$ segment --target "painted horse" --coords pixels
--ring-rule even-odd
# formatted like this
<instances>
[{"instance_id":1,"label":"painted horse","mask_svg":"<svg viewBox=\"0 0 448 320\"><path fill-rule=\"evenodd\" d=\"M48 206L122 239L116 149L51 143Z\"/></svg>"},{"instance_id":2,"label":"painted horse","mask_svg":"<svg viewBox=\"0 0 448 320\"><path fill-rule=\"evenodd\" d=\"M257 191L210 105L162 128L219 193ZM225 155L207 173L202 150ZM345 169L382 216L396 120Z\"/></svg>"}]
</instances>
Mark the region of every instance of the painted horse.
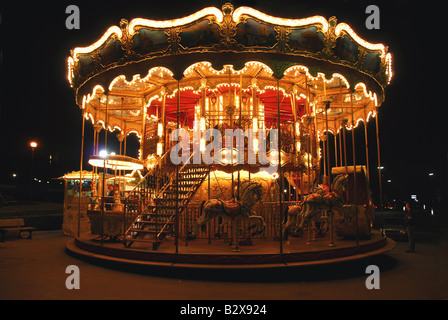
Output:
<instances>
[{"instance_id":1,"label":"painted horse","mask_svg":"<svg viewBox=\"0 0 448 320\"><path fill-rule=\"evenodd\" d=\"M347 179L347 175L340 175L335 178L331 191L330 190L327 185L320 185L316 188L314 193L307 195L300 205L293 205L288 208L288 218L283 229L285 233L289 227L295 224L298 231L302 229L304 225L308 223L311 220L316 219L318 214L323 210L330 211L342 207L344 202L343 195L346 189Z\"/></svg>"},{"instance_id":2,"label":"painted horse","mask_svg":"<svg viewBox=\"0 0 448 320\"><path fill-rule=\"evenodd\" d=\"M240 195L239 200L234 199L226 201L218 199L212 199L202 202L200 211L201 215L197 220L191 237L192 239L196 238L200 227L204 230L206 223L216 217L221 217L230 218L234 222L241 220L246 220L256 223L252 228L255 227L255 231L251 235L256 235L262 233L265 228L265 223L263 218L253 213L252 208L255 204L257 202L261 200L262 192L262 187L260 183L249 181L245 181L240 185L239 192Z\"/></svg>"}]
</instances>

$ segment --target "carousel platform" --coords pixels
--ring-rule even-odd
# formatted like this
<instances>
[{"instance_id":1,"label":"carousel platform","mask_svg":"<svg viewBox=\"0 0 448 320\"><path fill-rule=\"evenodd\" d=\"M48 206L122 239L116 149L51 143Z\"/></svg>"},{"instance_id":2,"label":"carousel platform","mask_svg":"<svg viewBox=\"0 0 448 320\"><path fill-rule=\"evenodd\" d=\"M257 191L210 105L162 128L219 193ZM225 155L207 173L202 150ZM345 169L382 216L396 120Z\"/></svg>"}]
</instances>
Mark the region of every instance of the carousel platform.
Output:
<instances>
[{"instance_id":1,"label":"carousel platform","mask_svg":"<svg viewBox=\"0 0 448 320\"><path fill-rule=\"evenodd\" d=\"M87 237L74 238L66 244L66 251L73 256L95 263L110 264L119 264L124 266L151 267L203 269L255 269L286 268L315 265L329 264L365 258L384 253L395 247L395 242L388 238L383 238L380 232L374 231L369 239L360 239L357 245L355 239L335 239L335 246L330 248L328 236L317 237L311 244L306 244L306 238L292 238L288 241L283 241L283 253L280 253L279 242L271 239L254 239L252 245L240 245L240 251L233 251L233 247L222 240L212 240L210 244L206 239L195 240L187 243L179 241L178 253L175 253L174 239L168 239L157 251L141 247L126 248L119 242L108 242L104 240L102 244L97 240L92 240Z\"/></svg>"}]
</instances>

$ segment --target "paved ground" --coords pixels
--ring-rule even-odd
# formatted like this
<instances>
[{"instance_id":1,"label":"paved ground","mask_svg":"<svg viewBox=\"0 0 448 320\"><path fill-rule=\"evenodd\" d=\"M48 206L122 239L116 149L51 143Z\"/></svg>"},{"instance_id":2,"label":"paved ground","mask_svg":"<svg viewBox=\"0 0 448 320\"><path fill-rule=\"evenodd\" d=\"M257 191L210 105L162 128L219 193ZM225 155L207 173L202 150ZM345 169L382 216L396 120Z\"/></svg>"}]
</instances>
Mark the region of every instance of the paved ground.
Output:
<instances>
[{"instance_id":1,"label":"paved ground","mask_svg":"<svg viewBox=\"0 0 448 320\"><path fill-rule=\"evenodd\" d=\"M340 299L448 299L448 241L443 238L428 238L417 244L417 253L405 253L407 243L397 242L397 246L390 253L359 261L323 267L304 268L276 273L272 271L263 272L253 271L249 273L202 272L192 272L188 274L167 274L159 270L153 270L144 274L126 272L88 263L70 256L65 251L65 245L70 239L59 231L35 232L32 240L17 240L0 243L0 299L7 300L37 299L41 300L60 299L68 300L77 299L186 300L269 300ZM367 290L365 283L367 276L365 272L367 265L377 264L380 269L380 289ZM64 284L68 275L65 271L68 265L77 265L80 271L80 289L68 290Z\"/></svg>"}]
</instances>

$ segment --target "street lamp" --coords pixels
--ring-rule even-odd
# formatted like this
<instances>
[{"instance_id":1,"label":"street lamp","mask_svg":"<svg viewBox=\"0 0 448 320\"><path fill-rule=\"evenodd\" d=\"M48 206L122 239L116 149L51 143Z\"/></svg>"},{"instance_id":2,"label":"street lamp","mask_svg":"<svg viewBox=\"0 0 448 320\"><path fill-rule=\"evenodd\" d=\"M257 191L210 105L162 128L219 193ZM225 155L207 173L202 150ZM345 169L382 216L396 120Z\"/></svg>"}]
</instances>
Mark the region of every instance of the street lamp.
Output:
<instances>
[{"instance_id":1,"label":"street lamp","mask_svg":"<svg viewBox=\"0 0 448 320\"><path fill-rule=\"evenodd\" d=\"M34 168L34 151L35 149L38 145L36 141L31 141L29 144L32 150L31 165L31 170L30 187L30 200L32 200L32 192L33 178L34 172L33 174Z\"/></svg>"}]
</instances>

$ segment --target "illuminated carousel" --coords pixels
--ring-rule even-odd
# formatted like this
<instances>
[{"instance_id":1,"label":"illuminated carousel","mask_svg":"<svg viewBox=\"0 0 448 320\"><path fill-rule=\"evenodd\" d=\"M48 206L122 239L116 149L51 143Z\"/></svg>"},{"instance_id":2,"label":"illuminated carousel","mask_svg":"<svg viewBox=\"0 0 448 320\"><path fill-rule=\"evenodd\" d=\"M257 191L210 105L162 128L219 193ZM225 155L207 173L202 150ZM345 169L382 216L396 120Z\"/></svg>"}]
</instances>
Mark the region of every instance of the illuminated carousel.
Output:
<instances>
[{"instance_id":1,"label":"illuminated carousel","mask_svg":"<svg viewBox=\"0 0 448 320\"><path fill-rule=\"evenodd\" d=\"M395 244L372 226L374 212L369 181L370 174L368 158L357 160L354 142L350 151L346 146L346 139L362 122L377 121L378 109L385 98L385 88L392 79L392 57L384 44L372 44L360 38L347 24L317 16L301 19L285 19L274 17L248 7L235 8L228 3L221 8L207 8L180 19L159 21L137 18L109 28L100 39L89 47L75 48L68 59L68 78L83 116L83 133L85 122L91 122L94 133L94 153L90 157L95 189L83 209L78 209L75 238L67 244L68 252L97 259L135 264L177 267L224 268L282 267L350 260L386 252ZM115 132L120 144L119 154L99 153L98 144L105 131ZM126 138L134 133L141 142L137 160L126 155ZM112 203L106 189L108 179L113 179L118 187ZM83 168L82 162L78 177L83 182ZM210 137L212 130L220 135ZM104 143L107 151L107 134Z\"/></svg>"}]
</instances>

